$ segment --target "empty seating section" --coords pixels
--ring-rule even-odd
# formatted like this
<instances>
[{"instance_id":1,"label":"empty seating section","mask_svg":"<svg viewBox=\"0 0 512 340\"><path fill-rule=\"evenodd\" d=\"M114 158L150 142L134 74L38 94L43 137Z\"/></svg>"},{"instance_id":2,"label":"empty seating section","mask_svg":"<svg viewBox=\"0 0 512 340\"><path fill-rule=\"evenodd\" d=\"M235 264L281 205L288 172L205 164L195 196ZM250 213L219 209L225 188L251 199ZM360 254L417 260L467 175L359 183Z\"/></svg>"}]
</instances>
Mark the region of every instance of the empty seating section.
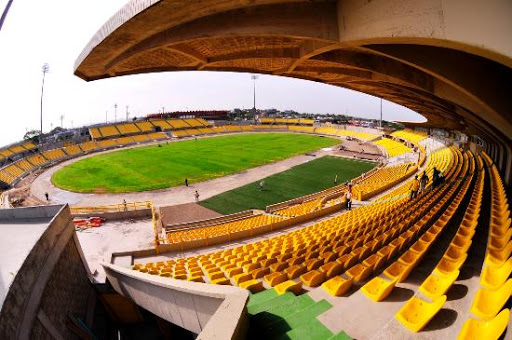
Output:
<instances>
[{"instance_id":1,"label":"empty seating section","mask_svg":"<svg viewBox=\"0 0 512 340\"><path fill-rule=\"evenodd\" d=\"M480 286L475 295L469 311L471 315L465 322L459 335L459 339L470 339L475 338L498 339L508 326L511 312L504 306L512 294L512 282L510 278L512 270L512 252L510 208L504 187L496 167L487 154L481 153L486 164L490 180L490 211L488 235L484 261L480 277ZM477 218L479 211L474 211ZM483 164L479 162L479 167Z\"/></svg>"},{"instance_id":2,"label":"empty seating section","mask_svg":"<svg viewBox=\"0 0 512 340\"><path fill-rule=\"evenodd\" d=\"M243 130L241 131L254 131L254 127L249 125L243 125L239 127Z\"/></svg>"},{"instance_id":3,"label":"empty seating section","mask_svg":"<svg viewBox=\"0 0 512 340\"><path fill-rule=\"evenodd\" d=\"M399 142L392 140L388 138L382 138L381 140L377 141L374 142L374 144L378 145L384 148L390 158L398 156L407 153L411 152L411 149Z\"/></svg>"},{"instance_id":4,"label":"empty seating section","mask_svg":"<svg viewBox=\"0 0 512 340\"><path fill-rule=\"evenodd\" d=\"M336 134L341 136L345 136L352 137L362 140L369 141L367 140L372 140L378 137L379 136L368 133L355 131L348 130L345 130L339 129Z\"/></svg>"},{"instance_id":5,"label":"empty seating section","mask_svg":"<svg viewBox=\"0 0 512 340\"><path fill-rule=\"evenodd\" d=\"M94 150L98 148L97 144L93 141L89 141L80 144L80 148L85 152Z\"/></svg>"},{"instance_id":6,"label":"empty seating section","mask_svg":"<svg viewBox=\"0 0 512 340\"><path fill-rule=\"evenodd\" d=\"M339 130L333 127L322 127L320 128L316 128L315 131L316 133L330 135L336 135L338 131Z\"/></svg>"},{"instance_id":7,"label":"empty seating section","mask_svg":"<svg viewBox=\"0 0 512 340\"><path fill-rule=\"evenodd\" d=\"M154 126L149 122L136 122L135 125L141 130L139 131L146 132L153 132L154 130Z\"/></svg>"},{"instance_id":8,"label":"empty seating section","mask_svg":"<svg viewBox=\"0 0 512 340\"><path fill-rule=\"evenodd\" d=\"M174 129L189 128L192 126L187 123L188 120L176 119L170 119L166 122Z\"/></svg>"},{"instance_id":9,"label":"empty seating section","mask_svg":"<svg viewBox=\"0 0 512 340\"><path fill-rule=\"evenodd\" d=\"M16 180L16 177L11 174L8 172L4 170L0 170L0 181L1 181L10 185L11 184Z\"/></svg>"},{"instance_id":10,"label":"empty seating section","mask_svg":"<svg viewBox=\"0 0 512 340\"><path fill-rule=\"evenodd\" d=\"M150 139L147 135L143 134L138 135L132 136L132 139L136 142L145 142L150 140Z\"/></svg>"},{"instance_id":11,"label":"empty seating section","mask_svg":"<svg viewBox=\"0 0 512 340\"><path fill-rule=\"evenodd\" d=\"M148 134L149 139L152 140L157 140L166 139L167 137L165 133L161 132L156 132Z\"/></svg>"},{"instance_id":12,"label":"empty seating section","mask_svg":"<svg viewBox=\"0 0 512 340\"><path fill-rule=\"evenodd\" d=\"M18 167L24 170L25 171L30 171L35 168L35 166L29 162L29 161L25 159L21 159L15 163L17 167Z\"/></svg>"},{"instance_id":13,"label":"empty seating section","mask_svg":"<svg viewBox=\"0 0 512 340\"><path fill-rule=\"evenodd\" d=\"M310 126L296 126L292 125L288 127L289 131L298 132L303 132L312 133L314 132L314 128Z\"/></svg>"},{"instance_id":14,"label":"empty seating section","mask_svg":"<svg viewBox=\"0 0 512 340\"><path fill-rule=\"evenodd\" d=\"M202 134L206 134L215 133L215 131L211 128L210 128L205 127L201 128L196 129Z\"/></svg>"},{"instance_id":15,"label":"empty seating section","mask_svg":"<svg viewBox=\"0 0 512 340\"><path fill-rule=\"evenodd\" d=\"M75 155L79 154L83 152L79 146L80 145L70 145L63 148L66 154L71 155Z\"/></svg>"},{"instance_id":16,"label":"empty seating section","mask_svg":"<svg viewBox=\"0 0 512 340\"><path fill-rule=\"evenodd\" d=\"M25 171L14 164L12 164L2 169L4 171L10 174L15 178L20 177Z\"/></svg>"},{"instance_id":17,"label":"empty seating section","mask_svg":"<svg viewBox=\"0 0 512 340\"><path fill-rule=\"evenodd\" d=\"M257 215L242 218L238 220L217 225L190 229L181 231L168 231L166 234L167 241L170 244L186 242L194 242L199 241L204 245L208 245L210 239L221 237L225 237L227 241L231 239L231 234L242 233L246 234L248 236L253 235L253 229L257 228L281 221L284 219L277 216Z\"/></svg>"},{"instance_id":18,"label":"empty seating section","mask_svg":"<svg viewBox=\"0 0 512 340\"><path fill-rule=\"evenodd\" d=\"M121 134L115 125L105 125L107 126L103 126L99 127L101 134L104 138L106 138L118 136Z\"/></svg>"},{"instance_id":19,"label":"empty seating section","mask_svg":"<svg viewBox=\"0 0 512 340\"><path fill-rule=\"evenodd\" d=\"M98 139L104 137L101 134L99 129L91 127L90 129L89 127L89 132L93 140L94 139Z\"/></svg>"},{"instance_id":20,"label":"empty seating section","mask_svg":"<svg viewBox=\"0 0 512 340\"><path fill-rule=\"evenodd\" d=\"M184 122L190 127L201 127L204 125L195 119L183 119Z\"/></svg>"},{"instance_id":21,"label":"empty seating section","mask_svg":"<svg viewBox=\"0 0 512 340\"><path fill-rule=\"evenodd\" d=\"M265 124L271 124L275 122L275 119L273 118L260 118L260 123Z\"/></svg>"},{"instance_id":22,"label":"empty seating section","mask_svg":"<svg viewBox=\"0 0 512 340\"><path fill-rule=\"evenodd\" d=\"M114 139L111 139L107 140L97 141L97 145L101 148L105 148L112 147L117 145L116 141Z\"/></svg>"},{"instance_id":23,"label":"empty seating section","mask_svg":"<svg viewBox=\"0 0 512 340\"><path fill-rule=\"evenodd\" d=\"M419 146L418 142L428 137L427 133L419 131L416 131L408 129L403 129L405 130L397 131L391 133L391 136L393 136L413 143Z\"/></svg>"},{"instance_id":24,"label":"empty seating section","mask_svg":"<svg viewBox=\"0 0 512 340\"><path fill-rule=\"evenodd\" d=\"M115 139L116 144L121 145L126 145L133 144L135 142L133 138L131 137L123 137Z\"/></svg>"},{"instance_id":25,"label":"empty seating section","mask_svg":"<svg viewBox=\"0 0 512 340\"><path fill-rule=\"evenodd\" d=\"M62 149L58 148L59 149L55 149L43 152L42 155L47 159L51 161L54 160L65 157L66 155Z\"/></svg>"},{"instance_id":26,"label":"empty seating section","mask_svg":"<svg viewBox=\"0 0 512 340\"><path fill-rule=\"evenodd\" d=\"M194 135L198 135L203 134L197 129L186 129L182 130L177 130L172 132L173 135L177 137L184 137Z\"/></svg>"},{"instance_id":27,"label":"empty seating section","mask_svg":"<svg viewBox=\"0 0 512 340\"><path fill-rule=\"evenodd\" d=\"M21 153L27 150L22 146L20 145L16 145L9 148L9 150L14 154Z\"/></svg>"},{"instance_id":28,"label":"empty seating section","mask_svg":"<svg viewBox=\"0 0 512 340\"><path fill-rule=\"evenodd\" d=\"M27 159L30 163L36 165L34 166L39 166L44 165L47 161L41 154L37 154L32 156L27 157Z\"/></svg>"},{"instance_id":29,"label":"empty seating section","mask_svg":"<svg viewBox=\"0 0 512 340\"><path fill-rule=\"evenodd\" d=\"M196 119L201 125L206 127L211 125L204 119L202 118L196 118Z\"/></svg>"},{"instance_id":30,"label":"empty seating section","mask_svg":"<svg viewBox=\"0 0 512 340\"><path fill-rule=\"evenodd\" d=\"M170 130L173 128L167 121L163 120L152 120L151 122L154 126L159 127L163 130ZM186 124L184 127L188 127Z\"/></svg>"},{"instance_id":31,"label":"empty seating section","mask_svg":"<svg viewBox=\"0 0 512 340\"><path fill-rule=\"evenodd\" d=\"M240 126L230 125L225 125L224 128L226 132L237 132L242 131L241 127Z\"/></svg>"},{"instance_id":32,"label":"empty seating section","mask_svg":"<svg viewBox=\"0 0 512 340\"><path fill-rule=\"evenodd\" d=\"M30 141L26 142L21 145L27 150L31 150L36 148L37 146L34 142Z\"/></svg>"},{"instance_id":33,"label":"empty seating section","mask_svg":"<svg viewBox=\"0 0 512 340\"><path fill-rule=\"evenodd\" d=\"M141 131L137 126L136 124L132 123L126 123L122 124L117 124L116 127L119 130L120 134L124 135L137 134L141 132Z\"/></svg>"},{"instance_id":34,"label":"empty seating section","mask_svg":"<svg viewBox=\"0 0 512 340\"><path fill-rule=\"evenodd\" d=\"M381 168L373 172L353 187L353 196L359 200L366 200L384 191L400 182L405 178L406 178L417 171L417 166L413 163L406 163L402 164Z\"/></svg>"},{"instance_id":35,"label":"empty seating section","mask_svg":"<svg viewBox=\"0 0 512 340\"><path fill-rule=\"evenodd\" d=\"M322 206L322 198L318 198L320 199L315 199L310 201L287 207L283 209L277 210L272 213L283 216L290 217L294 217L306 214L321 208Z\"/></svg>"}]
</instances>

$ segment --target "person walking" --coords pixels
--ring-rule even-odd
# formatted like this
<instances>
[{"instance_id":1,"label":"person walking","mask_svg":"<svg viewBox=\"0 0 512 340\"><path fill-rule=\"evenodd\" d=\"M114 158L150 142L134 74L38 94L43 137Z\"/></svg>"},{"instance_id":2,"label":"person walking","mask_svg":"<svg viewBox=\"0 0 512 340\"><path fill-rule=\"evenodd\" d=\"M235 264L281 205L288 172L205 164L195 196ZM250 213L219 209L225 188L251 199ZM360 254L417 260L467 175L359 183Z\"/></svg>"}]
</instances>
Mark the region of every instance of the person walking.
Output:
<instances>
[{"instance_id":1,"label":"person walking","mask_svg":"<svg viewBox=\"0 0 512 340\"><path fill-rule=\"evenodd\" d=\"M347 191L345 195L347 207L347 210L351 211L352 201L352 184L350 183L349 182Z\"/></svg>"},{"instance_id":2,"label":"person walking","mask_svg":"<svg viewBox=\"0 0 512 340\"><path fill-rule=\"evenodd\" d=\"M259 183L259 191L263 191L264 185L264 180L261 180Z\"/></svg>"},{"instance_id":3,"label":"person walking","mask_svg":"<svg viewBox=\"0 0 512 340\"><path fill-rule=\"evenodd\" d=\"M334 185L338 184L337 183L337 180L338 176L336 173L334 181Z\"/></svg>"},{"instance_id":4,"label":"person walking","mask_svg":"<svg viewBox=\"0 0 512 340\"><path fill-rule=\"evenodd\" d=\"M195 201L198 202L199 200L199 196L200 196L197 190L196 190L194 195L195 197Z\"/></svg>"},{"instance_id":5,"label":"person walking","mask_svg":"<svg viewBox=\"0 0 512 340\"><path fill-rule=\"evenodd\" d=\"M419 188L419 182L417 176L416 174L411 184L410 189L411 191L410 196L410 200L413 200L417 195Z\"/></svg>"},{"instance_id":6,"label":"person walking","mask_svg":"<svg viewBox=\"0 0 512 340\"><path fill-rule=\"evenodd\" d=\"M49 201L49 196L48 192L44 192L46 193L44 194L47 201Z\"/></svg>"},{"instance_id":7,"label":"person walking","mask_svg":"<svg viewBox=\"0 0 512 340\"><path fill-rule=\"evenodd\" d=\"M127 203L125 199L123 199L123 201L124 211L128 211Z\"/></svg>"},{"instance_id":8,"label":"person walking","mask_svg":"<svg viewBox=\"0 0 512 340\"><path fill-rule=\"evenodd\" d=\"M419 194L423 194L424 193L429 180L428 175L427 177L425 170L420 178L419 185L420 183L419 190Z\"/></svg>"},{"instance_id":9,"label":"person walking","mask_svg":"<svg viewBox=\"0 0 512 340\"><path fill-rule=\"evenodd\" d=\"M189 186L188 181L187 177L186 179L185 177L185 184L187 188Z\"/></svg>"}]
</instances>

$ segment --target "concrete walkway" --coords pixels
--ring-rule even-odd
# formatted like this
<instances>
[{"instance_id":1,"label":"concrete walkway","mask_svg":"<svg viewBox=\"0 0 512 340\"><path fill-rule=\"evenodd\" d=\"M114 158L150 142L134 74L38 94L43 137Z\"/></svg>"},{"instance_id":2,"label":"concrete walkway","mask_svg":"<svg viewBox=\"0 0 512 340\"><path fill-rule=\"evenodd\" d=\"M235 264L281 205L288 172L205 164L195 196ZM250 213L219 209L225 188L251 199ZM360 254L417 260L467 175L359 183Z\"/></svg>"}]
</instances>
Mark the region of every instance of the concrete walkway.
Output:
<instances>
[{"instance_id":1,"label":"concrete walkway","mask_svg":"<svg viewBox=\"0 0 512 340\"><path fill-rule=\"evenodd\" d=\"M226 191L228 191L275 174L285 171L297 165L305 163L323 156L333 154L329 149L324 149L316 152L309 153L309 155L300 155L281 161L250 169L227 176L203 182L191 184L189 187L181 186L158 190L133 193L109 194L88 194L71 192L57 188L51 182L51 178L54 173L65 166L84 158L85 157L81 157L64 162L49 169L36 178L32 184L30 190L32 195L41 200L45 200L44 193L48 192L51 204L60 203L68 203L72 205L86 206L95 205L105 205L121 203L124 199L129 202L136 201L152 201L156 206L167 205L174 205L195 202L194 193L196 189L200 195L200 200L206 199ZM94 156L99 154L94 154L86 157Z\"/></svg>"}]
</instances>

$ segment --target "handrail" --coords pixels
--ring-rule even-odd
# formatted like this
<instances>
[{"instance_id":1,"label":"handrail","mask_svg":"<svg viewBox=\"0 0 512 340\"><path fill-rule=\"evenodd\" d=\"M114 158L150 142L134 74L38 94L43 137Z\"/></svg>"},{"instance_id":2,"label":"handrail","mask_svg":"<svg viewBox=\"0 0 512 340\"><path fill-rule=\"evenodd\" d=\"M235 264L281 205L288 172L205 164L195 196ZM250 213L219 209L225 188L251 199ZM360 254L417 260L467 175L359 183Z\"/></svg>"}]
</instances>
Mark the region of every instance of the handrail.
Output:
<instances>
[{"instance_id":1,"label":"handrail","mask_svg":"<svg viewBox=\"0 0 512 340\"><path fill-rule=\"evenodd\" d=\"M117 204L110 205L92 206L88 206L80 207L74 206L70 207L71 213L74 214L81 214L104 213L118 212L135 211L145 209L152 209L153 205L151 201L141 201L139 202L125 202Z\"/></svg>"}]
</instances>

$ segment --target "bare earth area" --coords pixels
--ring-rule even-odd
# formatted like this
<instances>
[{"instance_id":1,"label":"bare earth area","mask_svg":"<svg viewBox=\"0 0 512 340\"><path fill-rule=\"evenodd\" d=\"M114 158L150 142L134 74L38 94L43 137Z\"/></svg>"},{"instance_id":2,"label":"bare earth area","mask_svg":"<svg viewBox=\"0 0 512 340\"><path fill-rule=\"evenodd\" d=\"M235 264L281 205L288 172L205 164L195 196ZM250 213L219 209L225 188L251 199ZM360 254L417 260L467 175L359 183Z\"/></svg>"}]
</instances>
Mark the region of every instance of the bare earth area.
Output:
<instances>
[{"instance_id":1,"label":"bare earth area","mask_svg":"<svg viewBox=\"0 0 512 340\"><path fill-rule=\"evenodd\" d=\"M164 225L180 223L195 221L217 217L223 215L221 214L195 203L189 203L171 206L160 207L161 220Z\"/></svg>"}]
</instances>

